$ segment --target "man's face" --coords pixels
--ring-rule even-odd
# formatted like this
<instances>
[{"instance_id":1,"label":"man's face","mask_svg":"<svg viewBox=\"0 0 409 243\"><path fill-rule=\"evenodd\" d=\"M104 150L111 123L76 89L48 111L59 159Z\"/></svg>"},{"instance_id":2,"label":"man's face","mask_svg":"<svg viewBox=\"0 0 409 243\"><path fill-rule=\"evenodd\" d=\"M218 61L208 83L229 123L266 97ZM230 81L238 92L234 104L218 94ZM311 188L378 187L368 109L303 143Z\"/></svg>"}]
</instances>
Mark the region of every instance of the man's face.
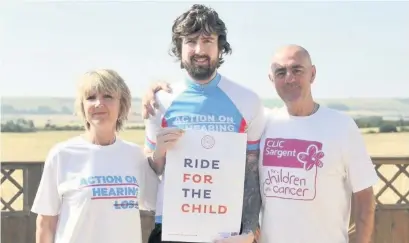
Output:
<instances>
[{"instance_id":1,"label":"man's face","mask_svg":"<svg viewBox=\"0 0 409 243\"><path fill-rule=\"evenodd\" d=\"M182 62L184 67L192 78L199 81L209 79L214 73L217 67L219 60L218 40L218 36L214 34L210 35L200 34L194 34L182 38Z\"/></svg>"},{"instance_id":2,"label":"man's face","mask_svg":"<svg viewBox=\"0 0 409 243\"><path fill-rule=\"evenodd\" d=\"M310 95L311 89L311 85L314 80L316 71L307 55L301 51L290 49L279 51L275 57L271 66L269 77L274 83L278 94L284 102L295 102Z\"/></svg>"}]
</instances>

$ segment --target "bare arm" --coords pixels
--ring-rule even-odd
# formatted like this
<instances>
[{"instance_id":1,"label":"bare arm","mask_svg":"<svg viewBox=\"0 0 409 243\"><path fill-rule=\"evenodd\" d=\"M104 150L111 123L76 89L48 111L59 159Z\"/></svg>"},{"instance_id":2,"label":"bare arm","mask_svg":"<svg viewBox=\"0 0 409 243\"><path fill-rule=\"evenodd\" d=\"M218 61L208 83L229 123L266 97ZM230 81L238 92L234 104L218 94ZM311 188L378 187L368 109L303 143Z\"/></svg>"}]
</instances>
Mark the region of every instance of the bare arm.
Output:
<instances>
[{"instance_id":1,"label":"bare arm","mask_svg":"<svg viewBox=\"0 0 409 243\"><path fill-rule=\"evenodd\" d=\"M355 210L354 214L356 227L356 237L357 235L356 242L359 243L370 243L372 237L374 225L375 204L372 187L371 187L355 193L354 194L354 202L353 200Z\"/></svg>"},{"instance_id":2,"label":"bare arm","mask_svg":"<svg viewBox=\"0 0 409 243\"><path fill-rule=\"evenodd\" d=\"M162 157L157 157L153 154L155 153L150 153L147 158L150 166L155 172L159 176L163 174L165 166L166 161L166 157L160 156Z\"/></svg>"},{"instance_id":3,"label":"bare arm","mask_svg":"<svg viewBox=\"0 0 409 243\"><path fill-rule=\"evenodd\" d=\"M261 207L261 199L259 181L259 172L258 165L259 153L255 151L250 152L248 151L247 153L246 168L244 188L244 196L242 217L243 229L243 234L253 233L255 236L259 222L259 215Z\"/></svg>"},{"instance_id":4,"label":"bare arm","mask_svg":"<svg viewBox=\"0 0 409 243\"><path fill-rule=\"evenodd\" d=\"M52 216L38 215L36 221L36 243L53 243L56 231L56 228L58 220L58 216Z\"/></svg>"}]
</instances>

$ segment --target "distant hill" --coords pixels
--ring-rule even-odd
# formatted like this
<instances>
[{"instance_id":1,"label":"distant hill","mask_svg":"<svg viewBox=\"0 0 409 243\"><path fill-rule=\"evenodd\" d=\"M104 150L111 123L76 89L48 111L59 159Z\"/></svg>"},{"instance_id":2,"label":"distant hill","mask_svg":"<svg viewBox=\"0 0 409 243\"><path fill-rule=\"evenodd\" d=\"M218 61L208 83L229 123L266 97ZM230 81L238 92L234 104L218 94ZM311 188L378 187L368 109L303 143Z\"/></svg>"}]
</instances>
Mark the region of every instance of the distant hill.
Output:
<instances>
[{"instance_id":1,"label":"distant hill","mask_svg":"<svg viewBox=\"0 0 409 243\"><path fill-rule=\"evenodd\" d=\"M67 116L71 117L74 112L74 99L72 98L35 97L1 97L1 111L2 119L9 119L15 117L47 116L48 117L63 116ZM354 117L365 116L372 116L395 117L403 116L409 118L409 98L353 98L349 99L319 99L318 102L324 105L347 113ZM134 98L132 102L132 112L133 120L140 120L140 108L141 100L138 98ZM264 103L266 107L279 107L283 105L282 101L278 99L265 99Z\"/></svg>"},{"instance_id":2,"label":"distant hill","mask_svg":"<svg viewBox=\"0 0 409 243\"><path fill-rule=\"evenodd\" d=\"M345 112L354 117L367 116L397 117L398 116L409 117L409 98L352 98L348 99L316 99L320 104ZM265 106L269 107L282 106L283 102L278 99L265 99L264 102Z\"/></svg>"},{"instance_id":3,"label":"distant hill","mask_svg":"<svg viewBox=\"0 0 409 243\"><path fill-rule=\"evenodd\" d=\"M50 115L55 114L68 115L72 115L74 112L74 98L65 98L43 97L1 97L1 111L2 115ZM132 104L133 112L139 113L140 106L141 102L137 97L132 100Z\"/></svg>"}]
</instances>

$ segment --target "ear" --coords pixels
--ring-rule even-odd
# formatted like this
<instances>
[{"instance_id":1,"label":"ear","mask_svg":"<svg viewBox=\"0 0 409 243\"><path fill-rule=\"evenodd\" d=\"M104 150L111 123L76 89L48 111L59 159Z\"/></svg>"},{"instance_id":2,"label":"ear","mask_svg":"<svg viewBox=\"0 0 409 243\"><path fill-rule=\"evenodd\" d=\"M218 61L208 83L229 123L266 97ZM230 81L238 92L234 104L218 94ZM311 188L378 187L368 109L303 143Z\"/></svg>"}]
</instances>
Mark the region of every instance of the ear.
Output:
<instances>
[{"instance_id":1,"label":"ear","mask_svg":"<svg viewBox=\"0 0 409 243\"><path fill-rule=\"evenodd\" d=\"M314 64L312 67L312 73L310 82L311 84L315 82L314 81L316 76L316 68Z\"/></svg>"},{"instance_id":2,"label":"ear","mask_svg":"<svg viewBox=\"0 0 409 243\"><path fill-rule=\"evenodd\" d=\"M268 76L269 80L273 82L274 82L272 75L269 73Z\"/></svg>"}]
</instances>

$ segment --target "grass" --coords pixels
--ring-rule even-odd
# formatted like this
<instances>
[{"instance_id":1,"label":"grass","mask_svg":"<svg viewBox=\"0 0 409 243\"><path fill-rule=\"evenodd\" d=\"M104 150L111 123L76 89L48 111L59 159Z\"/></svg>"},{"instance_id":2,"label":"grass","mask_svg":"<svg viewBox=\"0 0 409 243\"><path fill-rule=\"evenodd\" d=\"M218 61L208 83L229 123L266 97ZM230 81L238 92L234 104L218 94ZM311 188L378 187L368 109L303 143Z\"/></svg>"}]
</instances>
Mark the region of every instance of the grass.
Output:
<instances>
[{"instance_id":1,"label":"grass","mask_svg":"<svg viewBox=\"0 0 409 243\"><path fill-rule=\"evenodd\" d=\"M2 143L1 150L1 161L44 161L48 152L56 143L61 142L78 135L82 133L82 131L46 131L48 132L26 133L2 133L1 137ZM125 132L121 132L119 136L124 139L139 144L143 144L144 138L144 130L126 130Z\"/></svg>"},{"instance_id":2,"label":"grass","mask_svg":"<svg viewBox=\"0 0 409 243\"><path fill-rule=\"evenodd\" d=\"M44 161L50 148L57 143L81 134L81 131L52 131L48 132L26 133L1 133L1 161ZM366 146L371 156L409 156L409 133L408 133L367 134L363 134ZM144 140L144 130L126 130L118 135L126 140L142 145ZM18 191L9 181L5 181L2 185L1 194L2 198L7 202ZM409 186L409 178L405 177L400 177L394 184L404 194ZM385 166L381 172L387 178L391 178L396 170L396 166ZM386 192L381 200L384 202L395 202L397 199L393 192ZM13 178L22 185L22 172L17 170L13 174ZM12 205L16 209L21 209L23 204L21 195L18 200ZM379 191L383 185L381 181L375 188L375 191Z\"/></svg>"}]
</instances>

